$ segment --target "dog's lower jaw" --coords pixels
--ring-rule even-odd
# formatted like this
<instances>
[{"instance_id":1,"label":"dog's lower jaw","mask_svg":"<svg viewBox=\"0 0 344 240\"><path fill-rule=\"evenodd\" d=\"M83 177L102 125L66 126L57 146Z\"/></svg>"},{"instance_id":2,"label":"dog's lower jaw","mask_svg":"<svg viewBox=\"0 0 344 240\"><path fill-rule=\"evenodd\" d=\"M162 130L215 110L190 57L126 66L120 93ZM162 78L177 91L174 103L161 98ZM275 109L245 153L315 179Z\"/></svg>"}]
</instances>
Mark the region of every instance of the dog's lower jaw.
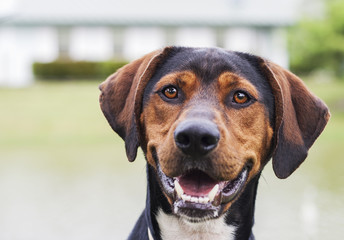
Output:
<instances>
[{"instance_id":1,"label":"dog's lower jaw","mask_svg":"<svg viewBox=\"0 0 344 240\"><path fill-rule=\"evenodd\" d=\"M252 232L254 213L255 200L258 181L260 174L259 174L248 183L242 193L225 214L221 217L227 226L235 226L236 228L233 240L241 240L254 239ZM156 174L155 169L147 163L148 186L146 206L145 210L141 217L144 219L146 225L149 229L155 240L166 240L161 237L161 227L157 219L158 214L160 211L169 216L174 216L170 204L164 195L160 187ZM230 234L229 239L231 239L232 234ZM174 239L180 239L178 236ZM184 217L183 221L187 221ZM136 238L128 238L131 240ZM217 239L216 237L211 239Z\"/></svg>"}]
</instances>

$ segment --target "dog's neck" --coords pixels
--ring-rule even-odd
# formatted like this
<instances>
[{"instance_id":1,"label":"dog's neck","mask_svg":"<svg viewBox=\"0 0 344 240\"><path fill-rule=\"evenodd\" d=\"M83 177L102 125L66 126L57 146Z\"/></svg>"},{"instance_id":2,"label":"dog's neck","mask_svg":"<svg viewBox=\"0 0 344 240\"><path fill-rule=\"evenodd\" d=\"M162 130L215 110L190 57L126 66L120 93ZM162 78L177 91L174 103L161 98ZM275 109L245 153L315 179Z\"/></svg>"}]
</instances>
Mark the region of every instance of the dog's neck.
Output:
<instances>
[{"instance_id":1,"label":"dog's neck","mask_svg":"<svg viewBox=\"0 0 344 240\"><path fill-rule=\"evenodd\" d=\"M211 238L209 234L202 236L206 236L210 239L219 239L215 234L228 234L228 237L223 239L230 239L241 240L254 239L252 232L252 229L254 221L254 213L256 192L260 175L258 175L247 185L244 191L239 198L231 207L224 216L216 220L217 224L221 224L213 232L214 235ZM159 222L161 225L165 220L169 220L171 225L169 226L177 228L177 230L185 230L185 224L181 227L182 220L172 214L170 205L163 194L159 185L153 168L148 165L147 167L148 187L145 214L146 222L147 220L150 233L155 240L163 240L161 234L167 235L168 229L163 226L159 226ZM190 226L190 231L184 231L185 235L194 231L201 226ZM202 226L210 226L209 224Z\"/></svg>"}]
</instances>

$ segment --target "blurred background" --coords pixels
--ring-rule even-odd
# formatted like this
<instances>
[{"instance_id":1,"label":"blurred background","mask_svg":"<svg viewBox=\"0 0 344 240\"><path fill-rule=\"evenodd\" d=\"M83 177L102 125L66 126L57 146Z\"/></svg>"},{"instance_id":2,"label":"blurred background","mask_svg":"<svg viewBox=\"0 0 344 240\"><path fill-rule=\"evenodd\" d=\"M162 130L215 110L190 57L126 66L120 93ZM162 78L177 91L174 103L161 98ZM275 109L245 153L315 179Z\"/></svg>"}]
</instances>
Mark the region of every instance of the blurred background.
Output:
<instances>
[{"instance_id":1,"label":"blurred background","mask_svg":"<svg viewBox=\"0 0 344 240\"><path fill-rule=\"evenodd\" d=\"M258 54L290 69L303 78L307 86L327 103L331 110L332 117L328 126L310 151L308 158L292 176L282 181L275 177L270 164L266 166L261 179L257 196L255 234L257 239L342 239L344 232L344 164L341 151L344 144L344 0L291 0L285 1L263 0L177 0L173 1L159 0L96 0L0 0L0 240L81 239L126 239L144 206L146 186L145 161L140 153L134 164L127 161L122 140L112 132L100 110L98 102L99 91L98 86L107 76L126 63L148 52L167 45L178 45L200 47L219 47Z\"/></svg>"}]
</instances>

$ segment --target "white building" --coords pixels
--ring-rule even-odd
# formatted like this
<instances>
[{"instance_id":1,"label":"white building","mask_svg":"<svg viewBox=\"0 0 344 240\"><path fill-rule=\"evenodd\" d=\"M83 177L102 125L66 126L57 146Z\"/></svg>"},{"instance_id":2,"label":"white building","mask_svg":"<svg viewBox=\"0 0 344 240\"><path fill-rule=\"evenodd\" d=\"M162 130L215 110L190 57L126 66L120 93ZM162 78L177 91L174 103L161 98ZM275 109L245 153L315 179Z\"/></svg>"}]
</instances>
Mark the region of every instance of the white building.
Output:
<instances>
[{"instance_id":1,"label":"white building","mask_svg":"<svg viewBox=\"0 0 344 240\"><path fill-rule=\"evenodd\" d=\"M168 45L198 46L211 47L217 46L232 50L238 50L254 53L268 58L284 66L288 66L287 40L284 28L291 25L296 21L297 15L298 0L279 1L271 0L178 0L171 1L163 0L17 0L1 0L0 7L0 86L26 86L33 82L32 63L36 61L43 62L50 62L61 56L66 56L76 60L107 60L113 58L124 58L130 60L138 57L150 51Z\"/></svg>"}]
</instances>

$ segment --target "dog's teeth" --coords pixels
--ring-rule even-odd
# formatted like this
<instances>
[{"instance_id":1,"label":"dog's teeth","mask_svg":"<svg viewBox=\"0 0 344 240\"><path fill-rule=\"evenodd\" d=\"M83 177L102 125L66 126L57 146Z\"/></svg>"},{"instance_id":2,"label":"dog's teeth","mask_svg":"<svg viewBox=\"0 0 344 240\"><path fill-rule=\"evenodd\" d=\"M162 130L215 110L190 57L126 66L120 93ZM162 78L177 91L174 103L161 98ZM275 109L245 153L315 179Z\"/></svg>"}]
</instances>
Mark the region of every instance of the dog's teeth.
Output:
<instances>
[{"instance_id":1,"label":"dog's teeth","mask_svg":"<svg viewBox=\"0 0 344 240\"><path fill-rule=\"evenodd\" d=\"M185 194L184 193L181 197L182 200L186 201L190 201L191 198L192 197Z\"/></svg>"},{"instance_id":2,"label":"dog's teeth","mask_svg":"<svg viewBox=\"0 0 344 240\"><path fill-rule=\"evenodd\" d=\"M179 198L183 195L184 192L182 188L177 180L175 180L174 183L176 192Z\"/></svg>"},{"instance_id":3,"label":"dog's teeth","mask_svg":"<svg viewBox=\"0 0 344 240\"><path fill-rule=\"evenodd\" d=\"M206 204L209 200L209 198L207 197L200 197L199 199L199 203Z\"/></svg>"},{"instance_id":4,"label":"dog's teeth","mask_svg":"<svg viewBox=\"0 0 344 240\"><path fill-rule=\"evenodd\" d=\"M181 199L185 202L199 203L203 204L207 204L209 202L209 198L207 197L193 197L189 195L185 194L182 194L181 197Z\"/></svg>"},{"instance_id":5,"label":"dog's teeth","mask_svg":"<svg viewBox=\"0 0 344 240\"><path fill-rule=\"evenodd\" d=\"M210 197L204 197L203 199L203 203L208 203L210 201L209 198Z\"/></svg>"},{"instance_id":6,"label":"dog's teeth","mask_svg":"<svg viewBox=\"0 0 344 240\"><path fill-rule=\"evenodd\" d=\"M182 200L190 202L191 200L191 196L184 194L181 196Z\"/></svg>"},{"instance_id":7,"label":"dog's teeth","mask_svg":"<svg viewBox=\"0 0 344 240\"><path fill-rule=\"evenodd\" d=\"M217 183L213 188L208 194L209 201L212 202L214 199L219 189L219 185Z\"/></svg>"}]
</instances>

